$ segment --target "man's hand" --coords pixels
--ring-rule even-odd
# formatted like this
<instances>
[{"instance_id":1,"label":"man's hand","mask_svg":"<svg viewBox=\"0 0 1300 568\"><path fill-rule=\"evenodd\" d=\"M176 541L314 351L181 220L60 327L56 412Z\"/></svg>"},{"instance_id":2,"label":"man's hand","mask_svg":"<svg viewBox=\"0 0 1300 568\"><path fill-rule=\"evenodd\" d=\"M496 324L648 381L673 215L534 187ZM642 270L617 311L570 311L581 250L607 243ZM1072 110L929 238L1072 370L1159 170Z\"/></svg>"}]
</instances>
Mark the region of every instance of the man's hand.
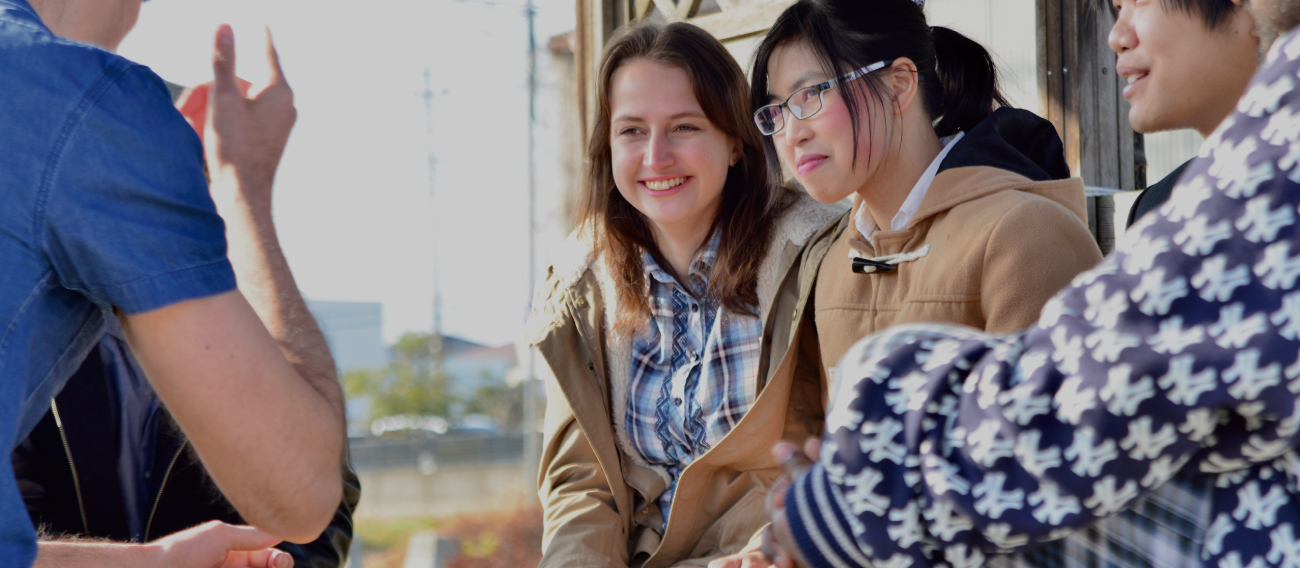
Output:
<instances>
[{"instance_id":1,"label":"man's hand","mask_svg":"<svg viewBox=\"0 0 1300 568\"><path fill-rule=\"evenodd\" d=\"M769 492L766 504L767 511L772 523L763 533L762 553L778 568L800 568L807 565L794 540L784 509L786 495L790 486L789 480L797 479L812 467L820 452L821 444L820 439L810 438L805 443L802 454L794 445L787 442L779 442L773 448L772 453L777 462L786 470L788 480L782 480Z\"/></svg>"},{"instance_id":2,"label":"man's hand","mask_svg":"<svg viewBox=\"0 0 1300 568\"><path fill-rule=\"evenodd\" d=\"M194 130L202 142L204 141L208 116L208 108L209 96L214 82L210 81L205 83L191 87L185 88L177 98L175 105L177 109ZM247 96L252 84L242 79L237 78L238 85L243 95Z\"/></svg>"},{"instance_id":3,"label":"man's hand","mask_svg":"<svg viewBox=\"0 0 1300 568\"><path fill-rule=\"evenodd\" d=\"M173 568L293 568L293 559L288 553L271 548L281 540L249 527L228 525L215 520L145 544L91 543L44 541L39 544L39 553L34 568L54 568L92 566L99 568L149 566Z\"/></svg>"},{"instance_id":4,"label":"man's hand","mask_svg":"<svg viewBox=\"0 0 1300 568\"><path fill-rule=\"evenodd\" d=\"M266 45L270 76L265 87L250 96L247 87L242 88L236 75L234 35L229 25L221 25L217 31L213 62L214 76L207 106L208 115L204 130L205 151L214 186L236 185L239 191L237 197L247 200L250 206L270 208L272 183L291 130L296 120L292 91L285 79L269 30L266 31Z\"/></svg>"},{"instance_id":5,"label":"man's hand","mask_svg":"<svg viewBox=\"0 0 1300 568\"><path fill-rule=\"evenodd\" d=\"M230 525L216 521L211 521L158 540L150 544L158 551L151 565L182 568L293 568L293 559L288 553L270 548L281 541L251 527Z\"/></svg>"}]
</instances>

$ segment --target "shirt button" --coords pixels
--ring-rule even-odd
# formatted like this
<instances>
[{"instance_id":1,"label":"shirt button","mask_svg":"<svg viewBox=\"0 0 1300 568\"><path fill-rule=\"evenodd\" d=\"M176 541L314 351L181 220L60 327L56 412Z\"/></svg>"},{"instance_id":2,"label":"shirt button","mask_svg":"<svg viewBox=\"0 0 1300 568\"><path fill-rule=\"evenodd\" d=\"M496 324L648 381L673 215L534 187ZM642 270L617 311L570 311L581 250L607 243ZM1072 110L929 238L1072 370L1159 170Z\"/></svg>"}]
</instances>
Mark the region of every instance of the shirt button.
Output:
<instances>
[{"instance_id":1,"label":"shirt button","mask_svg":"<svg viewBox=\"0 0 1300 568\"><path fill-rule=\"evenodd\" d=\"M795 309L792 315L792 321L797 321L798 319L798 309Z\"/></svg>"},{"instance_id":2,"label":"shirt button","mask_svg":"<svg viewBox=\"0 0 1300 568\"><path fill-rule=\"evenodd\" d=\"M698 355L694 352L690 352L689 355L690 360L693 362L698 360Z\"/></svg>"},{"instance_id":3,"label":"shirt button","mask_svg":"<svg viewBox=\"0 0 1300 568\"><path fill-rule=\"evenodd\" d=\"M651 510L647 507L642 509L639 513L644 516L649 515L650 511Z\"/></svg>"},{"instance_id":4,"label":"shirt button","mask_svg":"<svg viewBox=\"0 0 1300 568\"><path fill-rule=\"evenodd\" d=\"M680 406L682 405L682 398L678 397L675 397L674 400L675 405Z\"/></svg>"},{"instance_id":5,"label":"shirt button","mask_svg":"<svg viewBox=\"0 0 1300 568\"><path fill-rule=\"evenodd\" d=\"M698 304L692 304L691 307L691 311L694 312L698 312L699 310L699 308Z\"/></svg>"},{"instance_id":6,"label":"shirt button","mask_svg":"<svg viewBox=\"0 0 1300 568\"><path fill-rule=\"evenodd\" d=\"M691 450L689 446L683 444L683 445L680 446L680 450L684 453L688 455L692 454L691 453Z\"/></svg>"}]
</instances>

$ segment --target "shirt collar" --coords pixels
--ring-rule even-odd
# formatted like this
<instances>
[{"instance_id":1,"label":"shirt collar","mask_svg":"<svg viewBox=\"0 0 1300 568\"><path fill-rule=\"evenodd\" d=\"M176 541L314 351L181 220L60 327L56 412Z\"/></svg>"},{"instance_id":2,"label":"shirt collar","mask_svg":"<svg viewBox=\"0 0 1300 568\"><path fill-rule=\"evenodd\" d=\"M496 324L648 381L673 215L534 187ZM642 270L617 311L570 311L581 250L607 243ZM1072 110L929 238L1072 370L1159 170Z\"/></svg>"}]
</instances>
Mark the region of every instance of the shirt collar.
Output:
<instances>
[{"instance_id":1,"label":"shirt collar","mask_svg":"<svg viewBox=\"0 0 1300 568\"><path fill-rule=\"evenodd\" d=\"M711 237L707 240L704 246L696 255L689 266L688 278L693 281L708 282L720 242L720 234L715 231ZM642 254L643 264L647 278L665 284L679 284L676 279L661 267L652 254L643 249Z\"/></svg>"},{"instance_id":2,"label":"shirt collar","mask_svg":"<svg viewBox=\"0 0 1300 568\"><path fill-rule=\"evenodd\" d=\"M0 7L11 7L26 12L38 23L43 27L47 28L34 9L29 4L26 0L0 0Z\"/></svg>"},{"instance_id":3,"label":"shirt collar","mask_svg":"<svg viewBox=\"0 0 1300 568\"><path fill-rule=\"evenodd\" d=\"M959 140L964 136L964 131L940 140L945 146L923 173L909 193L903 204L891 221L890 230L903 230L914 216L933 182L943 160ZM863 237L873 244L871 236L877 227L871 215L867 212L865 204L861 204L854 216L855 226Z\"/></svg>"}]
</instances>

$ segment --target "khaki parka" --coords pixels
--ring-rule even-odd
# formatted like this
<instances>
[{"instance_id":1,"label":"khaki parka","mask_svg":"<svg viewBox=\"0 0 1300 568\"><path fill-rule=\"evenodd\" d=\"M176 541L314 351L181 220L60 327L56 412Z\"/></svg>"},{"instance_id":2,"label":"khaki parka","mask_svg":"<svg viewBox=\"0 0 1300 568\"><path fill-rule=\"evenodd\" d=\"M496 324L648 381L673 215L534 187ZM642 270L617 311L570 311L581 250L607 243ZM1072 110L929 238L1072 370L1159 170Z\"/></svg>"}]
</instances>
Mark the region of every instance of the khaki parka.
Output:
<instances>
[{"instance_id":1,"label":"khaki parka","mask_svg":"<svg viewBox=\"0 0 1300 568\"><path fill-rule=\"evenodd\" d=\"M811 317L807 308L818 266L807 264L804 245L812 235L845 212L845 204L823 205L799 191L791 194L779 220L759 274L759 312L763 322L762 357L759 368L760 392L750 410L728 435L681 473L665 532L656 499L667 488L667 473L640 462L632 449L624 427L630 378L630 339L612 332L617 299L602 262L595 259L589 242L575 235L568 242L569 258L552 266L534 301L526 342L537 348L553 376L546 381L547 405L538 485L544 512L543 568L705 566L710 559L758 547L758 536L767 522L764 503L768 490L783 474L770 455L772 445L783 438L798 443L822 431L826 387Z\"/></svg>"}]
</instances>

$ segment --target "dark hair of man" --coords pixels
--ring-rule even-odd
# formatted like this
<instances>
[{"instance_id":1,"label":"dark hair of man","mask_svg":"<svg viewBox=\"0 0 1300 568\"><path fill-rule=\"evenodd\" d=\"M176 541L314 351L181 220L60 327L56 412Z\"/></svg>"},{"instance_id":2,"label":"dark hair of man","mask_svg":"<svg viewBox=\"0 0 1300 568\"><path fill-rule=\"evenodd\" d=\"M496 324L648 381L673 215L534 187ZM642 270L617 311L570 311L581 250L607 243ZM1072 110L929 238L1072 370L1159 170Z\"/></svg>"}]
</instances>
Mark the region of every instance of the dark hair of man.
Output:
<instances>
[{"instance_id":1,"label":"dark hair of man","mask_svg":"<svg viewBox=\"0 0 1300 568\"><path fill-rule=\"evenodd\" d=\"M800 0L781 14L756 51L750 101L754 110L768 103L771 90L767 80L768 63L776 47L795 41L805 41L816 56L827 76L837 77L873 63L907 57L917 66L923 102L931 117L936 118L935 131L941 137L969 130L992 113L995 104L1004 106L1008 104L999 90L995 66L987 50L972 40L949 28L928 26L923 9L911 0ZM880 72L840 85L854 131L859 133L864 102L871 100L881 103L892 100L878 76ZM771 136L767 137L769 168L774 172L781 171ZM855 163L858 141L855 136Z\"/></svg>"},{"instance_id":2,"label":"dark hair of man","mask_svg":"<svg viewBox=\"0 0 1300 568\"><path fill-rule=\"evenodd\" d=\"M1188 14L1200 17L1207 27L1212 30L1217 28L1221 24L1226 22L1231 14L1240 7L1230 0L1160 0L1162 8L1167 11L1178 10Z\"/></svg>"},{"instance_id":3,"label":"dark hair of man","mask_svg":"<svg viewBox=\"0 0 1300 568\"><path fill-rule=\"evenodd\" d=\"M642 23L627 27L608 43L599 68L596 118L590 138L584 188L575 224L592 230L597 253L607 261L622 307L615 327L628 334L642 328L651 314L641 250L648 251L660 264L667 265L654 240L649 220L623 197L614 183L610 135L612 119L610 95L614 71L631 62L643 60L682 69L692 83L694 95L709 121L724 134L741 144L741 155L726 175L720 206L708 235L720 232L720 242L708 285L708 294L731 312L754 314L758 303L756 284L758 271L771 238L774 222L784 200L785 190L773 184L768 176L762 142L746 100L747 83L743 71L720 42L696 26L685 23L658 24Z\"/></svg>"},{"instance_id":4,"label":"dark hair of man","mask_svg":"<svg viewBox=\"0 0 1300 568\"><path fill-rule=\"evenodd\" d=\"M1226 21L1228 16L1241 7L1230 0L1159 0L1162 9L1167 12L1178 11L1200 18L1207 28L1213 30ZM1115 0L1098 0L1098 7L1109 10L1113 18L1116 14Z\"/></svg>"}]
</instances>

